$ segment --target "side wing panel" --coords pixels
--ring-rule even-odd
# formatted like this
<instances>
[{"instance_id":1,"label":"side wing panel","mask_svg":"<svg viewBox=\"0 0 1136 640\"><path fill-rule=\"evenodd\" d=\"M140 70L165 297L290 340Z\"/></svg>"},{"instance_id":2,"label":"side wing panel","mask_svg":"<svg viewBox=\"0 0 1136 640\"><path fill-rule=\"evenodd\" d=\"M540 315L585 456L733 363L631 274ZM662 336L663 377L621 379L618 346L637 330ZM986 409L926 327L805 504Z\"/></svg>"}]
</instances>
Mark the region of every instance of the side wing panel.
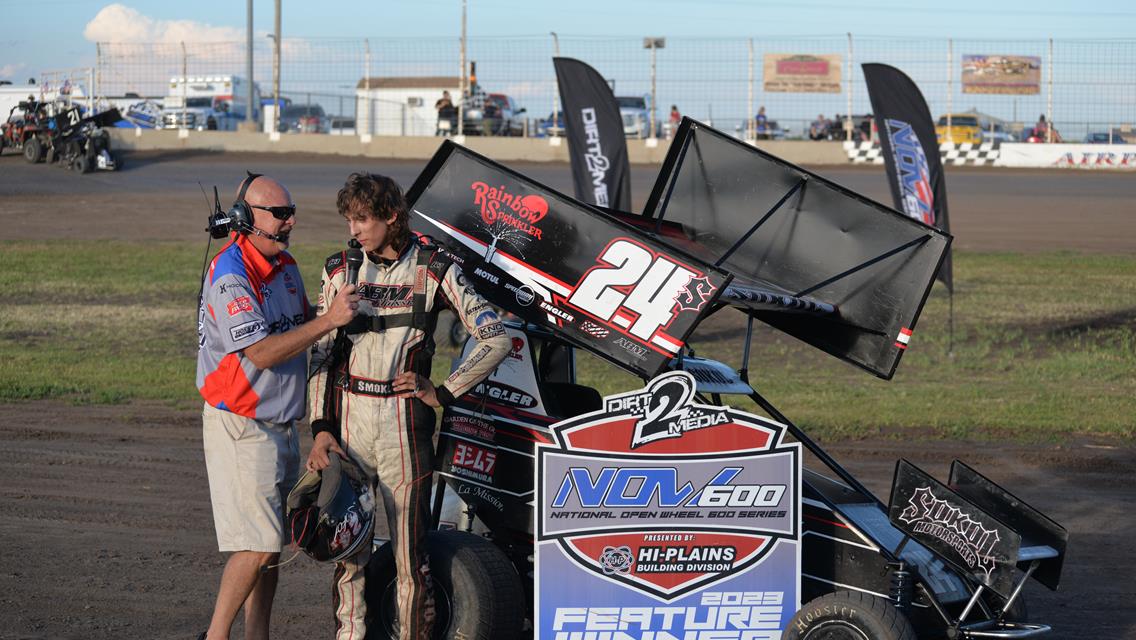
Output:
<instances>
[{"instance_id":1,"label":"side wing panel","mask_svg":"<svg viewBox=\"0 0 1136 640\"><path fill-rule=\"evenodd\" d=\"M429 236L463 258L466 277L486 298L521 317L559 331L574 342L642 376L651 377L664 369L667 362L679 353L693 327L708 313L731 278L724 272L605 214L447 140L407 194L413 231Z\"/></svg>"}]
</instances>

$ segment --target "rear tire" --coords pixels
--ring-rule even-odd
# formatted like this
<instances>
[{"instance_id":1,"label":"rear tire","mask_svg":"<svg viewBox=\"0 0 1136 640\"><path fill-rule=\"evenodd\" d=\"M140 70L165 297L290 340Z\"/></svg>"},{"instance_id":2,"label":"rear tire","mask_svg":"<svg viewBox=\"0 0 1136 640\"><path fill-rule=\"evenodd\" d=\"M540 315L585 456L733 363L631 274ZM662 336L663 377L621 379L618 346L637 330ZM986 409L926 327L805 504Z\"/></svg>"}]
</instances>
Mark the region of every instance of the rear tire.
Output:
<instances>
[{"instance_id":1,"label":"rear tire","mask_svg":"<svg viewBox=\"0 0 1136 640\"><path fill-rule=\"evenodd\" d=\"M506 555L487 539L468 533L456 531L433 531L427 534L427 545L430 558L430 572L433 582L436 615L432 638L446 640L511 640L519 636L525 620L525 598L520 578ZM388 542L375 551L366 569L367 640L386 640L398 637L397 609L395 605L396 573L392 550Z\"/></svg>"},{"instance_id":2,"label":"rear tire","mask_svg":"<svg viewBox=\"0 0 1136 640\"><path fill-rule=\"evenodd\" d=\"M39 162L43 159L44 153L44 148L42 143L37 137L31 137L24 142L23 151L24 157L27 162L34 164Z\"/></svg>"},{"instance_id":3,"label":"rear tire","mask_svg":"<svg viewBox=\"0 0 1136 640\"><path fill-rule=\"evenodd\" d=\"M890 601L865 593L849 591L841 591L819 597L805 604L792 619L783 636L784 640L917 640L914 630L908 619L896 609Z\"/></svg>"}]
</instances>

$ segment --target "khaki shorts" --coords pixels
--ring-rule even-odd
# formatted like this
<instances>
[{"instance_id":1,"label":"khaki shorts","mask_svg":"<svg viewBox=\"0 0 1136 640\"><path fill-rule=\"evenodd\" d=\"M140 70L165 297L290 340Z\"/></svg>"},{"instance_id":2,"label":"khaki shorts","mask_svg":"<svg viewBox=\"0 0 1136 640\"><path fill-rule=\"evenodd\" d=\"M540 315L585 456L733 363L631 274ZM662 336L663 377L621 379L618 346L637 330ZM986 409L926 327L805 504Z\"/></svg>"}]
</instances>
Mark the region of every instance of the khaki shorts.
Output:
<instances>
[{"instance_id":1,"label":"khaki shorts","mask_svg":"<svg viewBox=\"0 0 1136 640\"><path fill-rule=\"evenodd\" d=\"M203 410L203 441L218 547L221 552L242 551L279 552L287 542L284 531L284 510L287 495L298 479L300 459L298 439L295 427L292 423L279 424L251 419L218 409L206 404Z\"/></svg>"}]
</instances>

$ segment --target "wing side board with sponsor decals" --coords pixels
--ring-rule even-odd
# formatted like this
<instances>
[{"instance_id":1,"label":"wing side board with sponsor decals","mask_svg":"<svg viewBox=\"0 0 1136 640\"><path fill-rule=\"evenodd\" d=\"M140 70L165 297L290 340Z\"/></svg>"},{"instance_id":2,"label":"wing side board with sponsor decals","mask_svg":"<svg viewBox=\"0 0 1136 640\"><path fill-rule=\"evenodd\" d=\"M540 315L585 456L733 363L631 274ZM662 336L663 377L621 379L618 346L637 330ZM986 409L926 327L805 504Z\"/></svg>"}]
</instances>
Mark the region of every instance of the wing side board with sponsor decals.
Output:
<instances>
[{"instance_id":1,"label":"wing side board with sponsor decals","mask_svg":"<svg viewBox=\"0 0 1136 640\"><path fill-rule=\"evenodd\" d=\"M783 425L755 415L693 402L694 377L682 371L662 374L642 389L607 397L603 409L553 425L554 443L538 445L536 480L536 544L537 638L584 637L570 634L601 631L595 615L601 609L636 622L620 629L629 638L677 637L695 629L744 634L736 637L776 638L798 608L800 597L800 540L801 460L799 443L782 443Z\"/></svg>"},{"instance_id":2,"label":"wing side board with sponsor decals","mask_svg":"<svg viewBox=\"0 0 1136 640\"><path fill-rule=\"evenodd\" d=\"M655 376L680 351L692 329L711 308L731 278L729 274L606 215L599 211L447 140L407 194L413 229L443 244L456 255L470 284L490 301L526 319L556 329L574 341L643 377Z\"/></svg>"},{"instance_id":3,"label":"wing side board with sponsor decals","mask_svg":"<svg viewBox=\"0 0 1136 640\"><path fill-rule=\"evenodd\" d=\"M889 507L889 519L893 525L963 572L1005 597L1009 597L1014 585L1014 570L1021 544L1021 535L906 460L901 459L897 463Z\"/></svg>"}]
</instances>

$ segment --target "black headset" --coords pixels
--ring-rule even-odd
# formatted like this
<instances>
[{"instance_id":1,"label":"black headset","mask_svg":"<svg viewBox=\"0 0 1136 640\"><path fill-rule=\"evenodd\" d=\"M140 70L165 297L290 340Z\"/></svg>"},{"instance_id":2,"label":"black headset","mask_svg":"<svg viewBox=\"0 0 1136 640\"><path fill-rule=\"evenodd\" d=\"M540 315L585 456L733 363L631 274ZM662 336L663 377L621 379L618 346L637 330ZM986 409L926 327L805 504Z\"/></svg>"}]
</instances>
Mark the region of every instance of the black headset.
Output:
<instances>
[{"instance_id":1,"label":"black headset","mask_svg":"<svg viewBox=\"0 0 1136 640\"><path fill-rule=\"evenodd\" d=\"M246 194L253 181L262 175L246 171L247 175L241 185L237 198L225 214L220 211L219 205L215 205L215 211L210 217L208 230L213 238L220 239L225 237L231 232L247 234L254 230L252 209L245 199Z\"/></svg>"},{"instance_id":2,"label":"black headset","mask_svg":"<svg viewBox=\"0 0 1136 640\"><path fill-rule=\"evenodd\" d=\"M230 228L234 231L248 234L253 228L253 216L251 208L245 199L246 192L256 178L261 177L262 174L255 174L251 172L247 172L247 177L242 183L236 200L231 207L228 213L230 220Z\"/></svg>"}]
</instances>

